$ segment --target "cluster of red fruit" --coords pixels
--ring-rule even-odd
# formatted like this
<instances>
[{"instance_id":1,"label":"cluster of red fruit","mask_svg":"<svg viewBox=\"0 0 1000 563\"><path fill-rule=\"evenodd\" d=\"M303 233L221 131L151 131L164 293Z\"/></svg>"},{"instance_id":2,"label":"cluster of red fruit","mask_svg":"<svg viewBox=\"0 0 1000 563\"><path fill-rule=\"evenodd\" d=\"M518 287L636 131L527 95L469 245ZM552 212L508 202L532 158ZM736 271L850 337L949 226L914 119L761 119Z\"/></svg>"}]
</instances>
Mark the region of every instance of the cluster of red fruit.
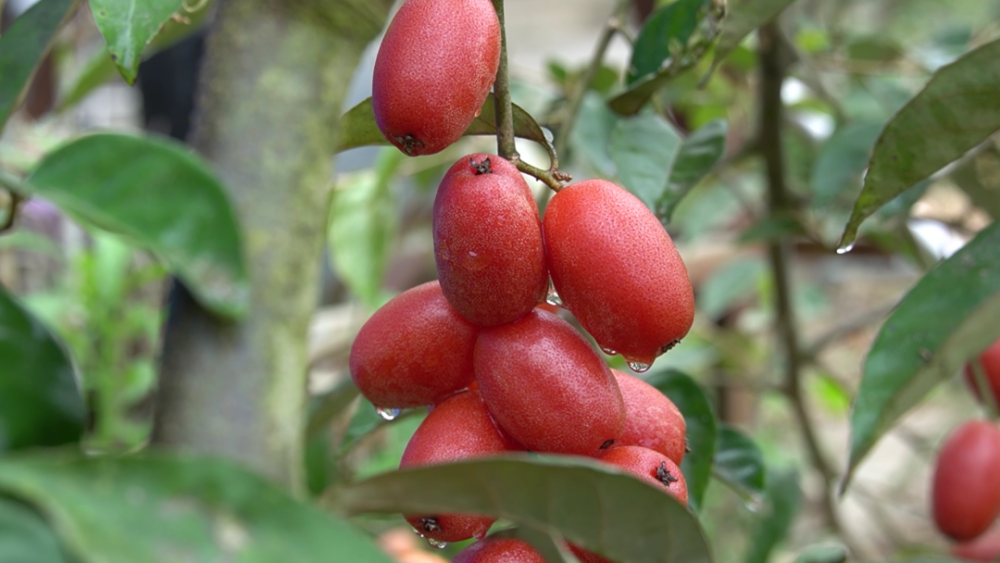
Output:
<instances>
[{"instance_id":1,"label":"cluster of red fruit","mask_svg":"<svg viewBox=\"0 0 1000 563\"><path fill-rule=\"evenodd\" d=\"M995 422L972 420L962 424L948 437L939 452L932 484L932 511L936 525L942 533L957 542L952 548L953 555L966 559L992 561L1000 560L1000 532L986 533L1000 514L1000 429ZM1000 340L978 356L987 393L982 392L974 365L966 365L965 380L978 400L1000 404Z\"/></svg>"},{"instance_id":2,"label":"cluster of red fruit","mask_svg":"<svg viewBox=\"0 0 1000 563\"><path fill-rule=\"evenodd\" d=\"M407 444L400 467L432 464L519 451L587 456L618 467L686 502L686 485L678 466L686 450L684 417L667 397L638 378L610 369L590 343L568 322L555 313L555 304L567 308L607 354L620 353L634 370L642 371L687 333L694 318L693 294L686 269L670 238L655 216L634 196L609 181L594 180L568 185L551 198L543 222L530 189L515 165L496 155L472 154L457 161L442 178L433 208L433 238L439 280L410 289L382 306L361 329L350 351L350 372L358 388L388 419L404 408L427 406L430 412ZM387 29L375 65L372 102L378 126L388 140L410 156L435 153L457 140L476 116L492 85L500 54L500 26L490 0L406 0ZM436 543L483 538L495 519L481 515L439 514L406 517L418 532ZM487 554L510 542L491 539L471 545L459 561L498 561ZM597 555L578 551L588 561L602 561Z\"/></svg>"}]
</instances>

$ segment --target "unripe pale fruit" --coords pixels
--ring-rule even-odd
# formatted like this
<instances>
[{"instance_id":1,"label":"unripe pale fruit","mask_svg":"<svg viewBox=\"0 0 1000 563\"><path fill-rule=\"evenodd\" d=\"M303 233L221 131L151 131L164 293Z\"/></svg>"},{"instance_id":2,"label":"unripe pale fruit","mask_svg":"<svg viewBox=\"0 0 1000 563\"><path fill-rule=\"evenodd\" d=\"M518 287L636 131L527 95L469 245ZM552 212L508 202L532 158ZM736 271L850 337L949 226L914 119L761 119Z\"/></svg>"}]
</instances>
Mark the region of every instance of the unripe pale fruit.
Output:
<instances>
[{"instance_id":1,"label":"unripe pale fruit","mask_svg":"<svg viewBox=\"0 0 1000 563\"><path fill-rule=\"evenodd\" d=\"M488 94L498 69L501 43L499 22L490 0L406 0L392 20L381 43L374 67L372 89L372 107L377 125L387 139L409 156L432 154L440 151L459 139L478 114Z\"/></svg>"},{"instance_id":2,"label":"unripe pale fruit","mask_svg":"<svg viewBox=\"0 0 1000 563\"><path fill-rule=\"evenodd\" d=\"M648 368L655 358L685 336L692 325L694 313L693 293L685 266L670 237L652 212L637 198L619 186L605 180L590 180L566 186L552 198L545 212L543 225L549 271L556 289L563 303L604 350L621 354L638 372Z\"/></svg>"},{"instance_id":3,"label":"unripe pale fruit","mask_svg":"<svg viewBox=\"0 0 1000 563\"><path fill-rule=\"evenodd\" d=\"M950 554L955 558L968 561L980 561L986 563L1000 561L1000 529L994 529L986 532L970 542L953 544L950 549Z\"/></svg>"},{"instance_id":4,"label":"unripe pale fruit","mask_svg":"<svg viewBox=\"0 0 1000 563\"><path fill-rule=\"evenodd\" d=\"M551 313L536 308L522 319L506 325L482 329L475 345L474 363L476 375L484 401L497 424L510 436L531 451L596 456L620 438L624 426L625 410L615 379L599 355L571 325Z\"/></svg>"},{"instance_id":5,"label":"unripe pale fruit","mask_svg":"<svg viewBox=\"0 0 1000 563\"><path fill-rule=\"evenodd\" d=\"M352 346L349 361L350 375L363 396L380 408L404 408L431 404L471 384L473 380L473 351L477 329L449 307L437 281L411 288L385 304L363 325Z\"/></svg>"},{"instance_id":6,"label":"unripe pale fruit","mask_svg":"<svg viewBox=\"0 0 1000 563\"><path fill-rule=\"evenodd\" d=\"M686 506L688 501L688 496L686 482L679 468L666 456L650 449L638 446L618 446L608 450L598 459L602 462L614 465L637 477L641 480L662 489Z\"/></svg>"},{"instance_id":7,"label":"unripe pale fruit","mask_svg":"<svg viewBox=\"0 0 1000 563\"><path fill-rule=\"evenodd\" d=\"M932 483L932 510L935 523L942 533L958 541L968 541L974 539L987 529L1000 514L1000 428L989 422L974 420L959 426L947 439L939 452Z\"/></svg>"},{"instance_id":8,"label":"unripe pale fruit","mask_svg":"<svg viewBox=\"0 0 1000 563\"><path fill-rule=\"evenodd\" d=\"M653 386L634 376L612 369L622 395L626 411L625 428L617 445L622 446L634 445L651 449L665 455L676 464L680 464L685 453L686 422L682 414L672 401Z\"/></svg>"},{"instance_id":9,"label":"unripe pale fruit","mask_svg":"<svg viewBox=\"0 0 1000 563\"><path fill-rule=\"evenodd\" d=\"M493 326L508 323L524 316L545 298L548 279L540 219L534 197L520 173L512 163L496 155L472 154L459 160L446 173L437 191L433 214L433 233L436 263L442 290L452 307L470 322L479 326Z\"/></svg>"},{"instance_id":10,"label":"unripe pale fruit","mask_svg":"<svg viewBox=\"0 0 1000 563\"><path fill-rule=\"evenodd\" d=\"M996 404L1000 405L1000 339L980 354L979 358L988 387L990 388ZM975 397L982 400L981 393L971 363L966 365L965 370L966 382L970 387Z\"/></svg>"},{"instance_id":11,"label":"unripe pale fruit","mask_svg":"<svg viewBox=\"0 0 1000 563\"><path fill-rule=\"evenodd\" d=\"M523 450L520 446L503 436L495 426L478 392L466 391L453 396L440 403L427 416L412 436L401 458L400 468L447 463L471 458L495 455L505 452ZM444 542L462 541L473 537L482 538L496 519L488 516L457 514L440 514L436 515L406 516L407 521L425 537Z\"/></svg>"},{"instance_id":12,"label":"unripe pale fruit","mask_svg":"<svg viewBox=\"0 0 1000 563\"><path fill-rule=\"evenodd\" d=\"M491 536L467 546L452 559L452 563L546 563L545 559L528 543L520 539L495 537Z\"/></svg>"}]
</instances>

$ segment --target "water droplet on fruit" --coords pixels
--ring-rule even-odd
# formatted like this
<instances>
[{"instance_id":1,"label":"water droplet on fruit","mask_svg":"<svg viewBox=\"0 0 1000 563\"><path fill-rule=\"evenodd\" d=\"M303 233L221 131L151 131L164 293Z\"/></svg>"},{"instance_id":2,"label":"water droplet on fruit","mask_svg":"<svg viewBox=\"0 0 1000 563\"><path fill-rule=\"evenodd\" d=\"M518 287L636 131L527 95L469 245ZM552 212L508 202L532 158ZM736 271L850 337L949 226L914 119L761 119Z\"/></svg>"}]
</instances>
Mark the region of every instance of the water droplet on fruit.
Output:
<instances>
[{"instance_id":1,"label":"water droplet on fruit","mask_svg":"<svg viewBox=\"0 0 1000 563\"><path fill-rule=\"evenodd\" d=\"M852 251L854 247L854 242L850 242L839 246L836 251L838 255L842 255L848 253Z\"/></svg>"},{"instance_id":2,"label":"water droplet on fruit","mask_svg":"<svg viewBox=\"0 0 1000 563\"><path fill-rule=\"evenodd\" d=\"M382 419L387 421L391 421L398 417L401 411L401 410L397 408L393 408L385 409L377 406L376 411Z\"/></svg>"},{"instance_id":3,"label":"water droplet on fruit","mask_svg":"<svg viewBox=\"0 0 1000 563\"><path fill-rule=\"evenodd\" d=\"M636 361L627 361L629 368L635 372L640 373L647 372L652 365Z\"/></svg>"},{"instance_id":4,"label":"water droplet on fruit","mask_svg":"<svg viewBox=\"0 0 1000 563\"><path fill-rule=\"evenodd\" d=\"M411 529L415 535L419 536L421 539L425 538L424 534L417 529L412 527L411 528Z\"/></svg>"},{"instance_id":5,"label":"water droplet on fruit","mask_svg":"<svg viewBox=\"0 0 1000 563\"><path fill-rule=\"evenodd\" d=\"M562 307L563 303L555 288L550 277L549 284L547 294L545 299L546 303L553 306Z\"/></svg>"},{"instance_id":6,"label":"water droplet on fruit","mask_svg":"<svg viewBox=\"0 0 1000 563\"><path fill-rule=\"evenodd\" d=\"M429 545L438 549L443 549L448 546L448 542L439 541L432 538L426 538L426 540Z\"/></svg>"},{"instance_id":7,"label":"water droplet on fruit","mask_svg":"<svg viewBox=\"0 0 1000 563\"><path fill-rule=\"evenodd\" d=\"M601 350L606 354L610 356L614 356L618 353L616 351L612 349L607 347L601 346Z\"/></svg>"}]
</instances>

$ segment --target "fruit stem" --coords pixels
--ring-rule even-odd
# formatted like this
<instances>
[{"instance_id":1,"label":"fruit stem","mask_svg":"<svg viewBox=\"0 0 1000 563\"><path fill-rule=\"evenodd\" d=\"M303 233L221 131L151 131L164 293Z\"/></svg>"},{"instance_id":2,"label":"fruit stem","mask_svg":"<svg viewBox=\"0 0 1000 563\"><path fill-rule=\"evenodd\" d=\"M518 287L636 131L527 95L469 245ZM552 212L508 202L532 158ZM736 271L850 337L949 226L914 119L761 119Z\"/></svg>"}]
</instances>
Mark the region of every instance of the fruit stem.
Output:
<instances>
[{"instance_id":1,"label":"fruit stem","mask_svg":"<svg viewBox=\"0 0 1000 563\"><path fill-rule=\"evenodd\" d=\"M545 170L531 165L519 159L514 162L519 171L534 177L547 185L548 187L557 192L561 190L563 186L563 182L571 180L571 176L556 170Z\"/></svg>"},{"instance_id":2,"label":"fruit stem","mask_svg":"<svg viewBox=\"0 0 1000 563\"><path fill-rule=\"evenodd\" d=\"M1000 419L1000 410L998 407L996 399L989 384L983 367L980 358L977 357L971 362L975 383L983 402L986 407L990 417L994 420Z\"/></svg>"},{"instance_id":3,"label":"fruit stem","mask_svg":"<svg viewBox=\"0 0 1000 563\"><path fill-rule=\"evenodd\" d=\"M515 145L515 140L508 65L507 44L503 0L492 0L499 21L501 33L501 41L500 60L496 77L493 88L494 92L498 155L516 164L520 161Z\"/></svg>"}]
</instances>

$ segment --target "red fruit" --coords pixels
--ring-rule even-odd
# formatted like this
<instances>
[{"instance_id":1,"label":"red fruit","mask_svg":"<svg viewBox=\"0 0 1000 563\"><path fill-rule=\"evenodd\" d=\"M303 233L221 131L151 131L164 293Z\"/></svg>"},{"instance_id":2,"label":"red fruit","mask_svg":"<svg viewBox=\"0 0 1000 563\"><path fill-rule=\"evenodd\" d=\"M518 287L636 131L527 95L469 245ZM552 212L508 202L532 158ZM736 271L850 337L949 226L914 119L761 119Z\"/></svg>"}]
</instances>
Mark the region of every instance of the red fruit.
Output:
<instances>
[{"instance_id":1,"label":"red fruit","mask_svg":"<svg viewBox=\"0 0 1000 563\"><path fill-rule=\"evenodd\" d=\"M615 184L602 180L590 180L566 186L552 198L546 210L543 225L549 270L556 289L563 302L603 349L618 352L639 372L685 336L692 325L694 313L693 293L685 266L670 237L657 219L639 199Z\"/></svg>"},{"instance_id":2,"label":"red fruit","mask_svg":"<svg viewBox=\"0 0 1000 563\"><path fill-rule=\"evenodd\" d=\"M997 341L979 355L979 361L982 366L984 376L991 390L996 404L1000 404L1000 340ZM966 380L972 391L975 397L982 401L981 393L975 375L972 364L965 365L965 374Z\"/></svg>"},{"instance_id":3,"label":"red fruit","mask_svg":"<svg viewBox=\"0 0 1000 563\"><path fill-rule=\"evenodd\" d=\"M665 455L676 464L681 464L686 448L685 438L686 432L685 418L672 401L653 386L634 376L612 369L622 395L626 411L625 428L617 445L621 446L634 445L651 449Z\"/></svg>"},{"instance_id":4,"label":"red fruit","mask_svg":"<svg viewBox=\"0 0 1000 563\"><path fill-rule=\"evenodd\" d=\"M939 452L932 484L932 511L936 525L942 533L958 541L968 541L978 536L988 528L1000 513L1000 428L989 422L974 420L959 426L947 439Z\"/></svg>"},{"instance_id":5,"label":"red fruit","mask_svg":"<svg viewBox=\"0 0 1000 563\"><path fill-rule=\"evenodd\" d=\"M969 561L980 561L986 563L1000 561L1000 529L993 529L985 533L974 540L966 543L953 544L950 549L950 554L956 558Z\"/></svg>"},{"instance_id":6,"label":"red fruit","mask_svg":"<svg viewBox=\"0 0 1000 563\"><path fill-rule=\"evenodd\" d=\"M479 326L494 326L514 321L530 312L545 296L548 278L538 209L530 189L514 165L499 156L477 153L460 159L446 173L438 189L434 205L433 226L435 257L442 290L452 307L470 322Z\"/></svg>"},{"instance_id":7,"label":"red fruit","mask_svg":"<svg viewBox=\"0 0 1000 563\"><path fill-rule=\"evenodd\" d=\"M491 537L470 544L452 559L452 563L546 563L545 559L528 543L520 539Z\"/></svg>"},{"instance_id":8,"label":"red fruit","mask_svg":"<svg viewBox=\"0 0 1000 563\"><path fill-rule=\"evenodd\" d=\"M475 345L474 368L483 398L496 423L510 436L531 451L595 456L620 438L624 425L625 408L615 379L598 354L571 325L551 313L536 309L522 319L506 325L482 329Z\"/></svg>"},{"instance_id":9,"label":"red fruit","mask_svg":"<svg viewBox=\"0 0 1000 563\"><path fill-rule=\"evenodd\" d=\"M662 489L686 506L688 497L686 482L679 468L666 456L650 449L638 446L618 446L608 450L598 459L602 462L617 466L634 475L643 481Z\"/></svg>"},{"instance_id":10,"label":"red fruit","mask_svg":"<svg viewBox=\"0 0 1000 563\"><path fill-rule=\"evenodd\" d=\"M501 44L499 22L490 0L407 0L392 19L382 40L374 67L372 87L372 106L378 127L387 139L409 156L434 154L458 140L479 113L497 73Z\"/></svg>"},{"instance_id":11,"label":"red fruit","mask_svg":"<svg viewBox=\"0 0 1000 563\"><path fill-rule=\"evenodd\" d=\"M502 435L493 423L478 392L468 391L458 394L438 404L422 422L409 441L401 459L400 468L446 463L472 458L494 455L509 451L522 450L519 446ZM444 542L462 541L473 537L482 538L496 518L486 516L459 514L438 514L440 515L406 516L407 521L425 537Z\"/></svg>"},{"instance_id":12,"label":"red fruit","mask_svg":"<svg viewBox=\"0 0 1000 563\"><path fill-rule=\"evenodd\" d=\"M568 543L568 547L581 563L613 563L612 561L593 552L585 550L582 548L574 544Z\"/></svg>"},{"instance_id":13,"label":"red fruit","mask_svg":"<svg viewBox=\"0 0 1000 563\"><path fill-rule=\"evenodd\" d=\"M349 361L350 373L361 394L379 408L403 408L431 404L471 384L473 380L472 358L477 329L451 309L436 281L422 284L399 295L384 305L363 325L352 346Z\"/></svg>"}]
</instances>

